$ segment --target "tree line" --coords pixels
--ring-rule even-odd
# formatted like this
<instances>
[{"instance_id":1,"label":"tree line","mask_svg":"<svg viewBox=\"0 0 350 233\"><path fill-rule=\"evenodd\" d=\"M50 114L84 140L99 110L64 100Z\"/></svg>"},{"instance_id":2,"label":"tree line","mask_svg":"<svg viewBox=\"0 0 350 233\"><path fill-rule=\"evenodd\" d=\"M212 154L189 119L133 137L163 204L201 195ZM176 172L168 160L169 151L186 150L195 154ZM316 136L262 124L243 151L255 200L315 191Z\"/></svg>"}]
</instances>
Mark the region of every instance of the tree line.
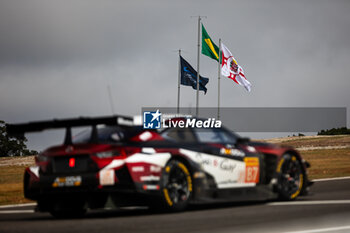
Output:
<instances>
[{"instance_id":1,"label":"tree line","mask_svg":"<svg viewBox=\"0 0 350 233\"><path fill-rule=\"evenodd\" d=\"M339 135L350 134L350 129L347 129L346 127L343 127L339 128L334 128L326 130L322 130L316 135Z\"/></svg>"},{"instance_id":2,"label":"tree line","mask_svg":"<svg viewBox=\"0 0 350 233\"><path fill-rule=\"evenodd\" d=\"M25 143L27 140L26 138L22 139L18 139L13 137L9 137L6 130L6 125L4 121L0 120L0 157L20 156L37 155L38 153L37 151L28 149Z\"/></svg>"}]
</instances>

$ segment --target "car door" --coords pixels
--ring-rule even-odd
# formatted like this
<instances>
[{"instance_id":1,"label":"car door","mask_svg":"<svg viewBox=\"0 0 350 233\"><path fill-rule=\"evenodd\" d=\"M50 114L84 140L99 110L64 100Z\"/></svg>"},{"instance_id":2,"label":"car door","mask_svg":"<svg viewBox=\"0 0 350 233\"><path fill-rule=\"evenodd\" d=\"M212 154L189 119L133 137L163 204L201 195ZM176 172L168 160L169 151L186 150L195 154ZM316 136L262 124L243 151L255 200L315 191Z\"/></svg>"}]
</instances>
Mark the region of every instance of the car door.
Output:
<instances>
[{"instance_id":1,"label":"car door","mask_svg":"<svg viewBox=\"0 0 350 233\"><path fill-rule=\"evenodd\" d=\"M237 137L224 128L194 128L193 130L194 134L198 141L198 145L200 145L200 150L193 158L196 162L200 164L206 173L213 177L219 189L233 188L250 187L255 186L258 181L259 170L255 169L260 167L258 158L252 158L246 154L244 150L236 147ZM252 171L252 166L254 167Z\"/></svg>"}]
</instances>

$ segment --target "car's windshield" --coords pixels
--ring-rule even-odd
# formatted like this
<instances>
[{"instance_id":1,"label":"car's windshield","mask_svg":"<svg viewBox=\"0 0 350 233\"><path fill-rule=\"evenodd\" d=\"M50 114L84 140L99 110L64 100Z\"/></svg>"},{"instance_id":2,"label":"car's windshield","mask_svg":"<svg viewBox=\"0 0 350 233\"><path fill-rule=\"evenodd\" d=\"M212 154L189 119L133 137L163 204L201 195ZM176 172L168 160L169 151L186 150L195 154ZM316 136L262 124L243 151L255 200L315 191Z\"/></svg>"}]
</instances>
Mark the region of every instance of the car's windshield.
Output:
<instances>
[{"instance_id":1,"label":"car's windshield","mask_svg":"<svg viewBox=\"0 0 350 233\"><path fill-rule=\"evenodd\" d=\"M191 129L187 128L171 128L166 130L161 133L162 137L170 141L185 143L191 143L196 142L196 139Z\"/></svg>"}]
</instances>

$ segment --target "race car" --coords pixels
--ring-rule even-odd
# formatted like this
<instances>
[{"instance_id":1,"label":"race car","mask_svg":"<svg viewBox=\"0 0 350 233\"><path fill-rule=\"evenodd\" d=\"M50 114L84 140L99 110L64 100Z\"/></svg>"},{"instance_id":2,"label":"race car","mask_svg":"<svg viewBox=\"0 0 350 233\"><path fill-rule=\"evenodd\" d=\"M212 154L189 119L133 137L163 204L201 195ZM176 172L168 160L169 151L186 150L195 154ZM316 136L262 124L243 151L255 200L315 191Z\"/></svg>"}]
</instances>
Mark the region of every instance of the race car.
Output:
<instances>
[{"instance_id":1,"label":"race car","mask_svg":"<svg viewBox=\"0 0 350 233\"><path fill-rule=\"evenodd\" d=\"M242 138L224 127L192 127L188 128L178 127L169 127L160 130L144 129L139 125L135 125L133 117L119 116L69 119L7 125L8 135L20 137L29 132L36 132L48 129L66 128L64 144L51 147L39 154L35 159L36 165L26 168L24 176L24 194L26 198L37 201L37 211L49 211L54 217L69 217L83 215L87 209L132 206L146 206L171 211L183 211L190 204L212 203L219 202L281 199L286 200L293 200L302 194L306 194L310 183L307 176L308 164L294 148L258 142L253 142L246 138ZM72 138L72 128L87 126L90 128ZM167 120L179 126L179 122L189 120L184 118L174 118ZM191 121L199 121L202 119L192 118Z\"/></svg>"}]
</instances>

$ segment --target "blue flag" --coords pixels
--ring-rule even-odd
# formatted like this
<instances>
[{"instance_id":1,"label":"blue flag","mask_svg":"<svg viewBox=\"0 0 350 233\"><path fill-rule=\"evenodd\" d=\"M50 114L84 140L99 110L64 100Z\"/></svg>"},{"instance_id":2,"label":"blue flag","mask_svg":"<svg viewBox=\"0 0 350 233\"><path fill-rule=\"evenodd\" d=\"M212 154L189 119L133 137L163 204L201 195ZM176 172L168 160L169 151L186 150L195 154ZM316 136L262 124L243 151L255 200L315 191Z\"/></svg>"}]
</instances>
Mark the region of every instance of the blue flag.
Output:
<instances>
[{"instance_id":1,"label":"blue flag","mask_svg":"<svg viewBox=\"0 0 350 233\"><path fill-rule=\"evenodd\" d=\"M181 69L181 84L184 85L188 86L192 86L193 89L197 90L197 73L189 63L184 59L180 55ZM199 90L201 90L205 92L206 95L207 89L206 87L205 87L209 80L209 78L207 78L200 76L199 79Z\"/></svg>"}]
</instances>

